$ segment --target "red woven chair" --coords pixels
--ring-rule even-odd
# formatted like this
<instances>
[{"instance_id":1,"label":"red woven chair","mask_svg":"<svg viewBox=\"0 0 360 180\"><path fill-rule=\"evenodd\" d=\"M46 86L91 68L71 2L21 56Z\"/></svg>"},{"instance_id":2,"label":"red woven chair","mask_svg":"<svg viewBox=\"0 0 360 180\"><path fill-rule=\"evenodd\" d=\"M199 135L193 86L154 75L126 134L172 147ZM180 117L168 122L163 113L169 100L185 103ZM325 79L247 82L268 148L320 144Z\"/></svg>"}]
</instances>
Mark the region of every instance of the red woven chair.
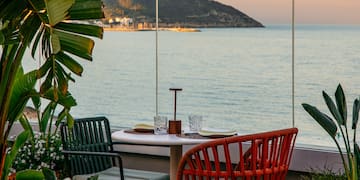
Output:
<instances>
[{"instance_id":1,"label":"red woven chair","mask_svg":"<svg viewBox=\"0 0 360 180\"><path fill-rule=\"evenodd\" d=\"M278 130L274 131L248 135L231 137L213 140L206 143L200 144L194 147L185 153L180 162L177 174L177 180L200 179L251 179L278 180L285 179L289 166L296 137L298 130L297 128L290 128L288 129Z\"/></svg>"}]
</instances>

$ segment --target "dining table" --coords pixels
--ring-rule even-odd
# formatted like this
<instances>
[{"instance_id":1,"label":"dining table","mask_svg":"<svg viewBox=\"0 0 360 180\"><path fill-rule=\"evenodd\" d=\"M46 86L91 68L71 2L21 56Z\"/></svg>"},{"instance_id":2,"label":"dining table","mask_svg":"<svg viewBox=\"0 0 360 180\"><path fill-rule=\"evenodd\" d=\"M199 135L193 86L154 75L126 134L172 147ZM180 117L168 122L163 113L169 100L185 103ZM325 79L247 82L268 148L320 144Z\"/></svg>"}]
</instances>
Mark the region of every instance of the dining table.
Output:
<instances>
[{"instance_id":1,"label":"dining table","mask_svg":"<svg viewBox=\"0 0 360 180\"><path fill-rule=\"evenodd\" d=\"M179 135L175 134L166 134L156 135L152 133L147 133L135 132L127 130L120 130L112 133L112 139L119 142L137 145L138 144L142 145L161 146L170 146L170 180L175 180L176 178L178 166L182 156L182 149L183 145L193 145L203 143L212 140L211 138L197 138L193 136L186 136L186 134Z\"/></svg>"}]
</instances>

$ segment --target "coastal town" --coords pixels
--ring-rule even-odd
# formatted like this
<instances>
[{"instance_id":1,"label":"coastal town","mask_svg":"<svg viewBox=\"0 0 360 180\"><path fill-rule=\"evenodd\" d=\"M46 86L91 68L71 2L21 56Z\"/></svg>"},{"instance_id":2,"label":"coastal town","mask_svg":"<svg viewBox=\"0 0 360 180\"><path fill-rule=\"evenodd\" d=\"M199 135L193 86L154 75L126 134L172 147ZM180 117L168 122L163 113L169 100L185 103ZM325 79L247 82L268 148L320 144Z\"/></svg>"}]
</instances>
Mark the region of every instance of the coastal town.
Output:
<instances>
[{"instance_id":1,"label":"coastal town","mask_svg":"<svg viewBox=\"0 0 360 180\"><path fill-rule=\"evenodd\" d=\"M145 21L140 21L138 22L132 18L126 17L116 17L112 18L108 18L100 21L100 20L94 22L94 23L103 27L105 31L122 31L126 32L139 31L155 31L156 27L155 23L149 23ZM200 32L200 30L198 29L193 28L181 27L178 25L174 24L173 27L169 27L168 23L167 25L162 24L158 30L161 31L185 32Z\"/></svg>"}]
</instances>

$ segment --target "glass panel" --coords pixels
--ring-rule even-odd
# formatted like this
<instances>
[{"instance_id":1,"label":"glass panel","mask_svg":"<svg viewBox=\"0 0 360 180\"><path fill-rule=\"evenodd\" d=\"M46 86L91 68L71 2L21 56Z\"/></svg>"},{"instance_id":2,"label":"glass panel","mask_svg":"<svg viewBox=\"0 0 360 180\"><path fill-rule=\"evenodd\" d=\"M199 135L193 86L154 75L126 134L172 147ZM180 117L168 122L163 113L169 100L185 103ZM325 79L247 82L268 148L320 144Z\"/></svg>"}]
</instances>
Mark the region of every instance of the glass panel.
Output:
<instances>
[{"instance_id":1,"label":"glass panel","mask_svg":"<svg viewBox=\"0 0 360 180\"><path fill-rule=\"evenodd\" d=\"M144 122L152 124L155 112L155 33L151 31L141 32L116 32L106 31L103 40L98 40L94 49L94 61L90 63L85 63L83 77L77 78L77 82L73 86L72 92L77 99L78 105L72 111L75 116L79 117L96 116L103 115L109 118L113 127L118 126L127 127L131 127L138 123Z\"/></svg>"},{"instance_id":2,"label":"glass panel","mask_svg":"<svg viewBox=\"0 0 360 180\"><path fill-rule=\"evenodd\" d=\"M183 127L187 127L188 115L193 114L201 114L207 127L214 127L233 128L244 134L282 128L291 127L291 25L266 25L266 28L215 28L203 29L198 33L184 33L165 31L159 31L159 106L160 114L172 119L173 115L173 94L168 89L172 87L184 88L178 95L178 119L183 120ZM113 127L119 126L131 127L137 123L145 123L152 124L155 113L155 32L151 31L131 32L114 32L106 31L103 40L96 40L93 62L83 61L84 70L83 77L76 79L76 84L70 84L70 89L79 105L72 109L72 114L76 117L98 116L103 115L109 118ZM325 90L332 98L338 82L343 85L348 103L348 121L351 122L352 100L360 95L358 91L360 78L357 74L359 55L359 38L360 26L354 26L296 25L295 103L296 107L296 125L300 130L297 143L302 144L328 146L334 146L331 140L315 121L303 110L300 103L309 103L329 114L322 98L321 91ZM30 60L29 52L25 55L25 69L35 68L37 63Z\"/></svg>"},{"instance_id":3,"label":"glass panel","mask_svg":"<svg viewBox=\"0 0 360 180\"><path fill-rule=\"evenodd\" d=\"M172 118L173 108L173 94L167 90L171 87L178 87L183 88L178 97L178 116L186 126L189 114L202 114L206 126L211 127L234 128L243 134L282 128L291 127L291 32L290 26L277 25L264 28L215 28L203 29L198 33L160 32L160 112L166 113Z\"/></svg>"},{"instance_id":4,"label":"glass panel","mask_svg":"<svg viewBox=\"0 0 360 180\"><path fill-rule=\"evenodd\" d=\"M329 26L323 25L296 25L296 79L295 83L296 91L296 124L300 130L299 143L314 145L330 146L335 147L335 145L326 133L305 111L299 104L306 103L316 106L321 111L332 117L323 99L322 94L323 89L333 98L338 84L341 83L347 99L348 115L349 129L351 128L352 114L352 105L355 98L359 97L359 88L360 78L357 74L360 66L358 62L359 60L359 48L360 26L338 25L333 25Z\"/></svg>"}]
</instances>

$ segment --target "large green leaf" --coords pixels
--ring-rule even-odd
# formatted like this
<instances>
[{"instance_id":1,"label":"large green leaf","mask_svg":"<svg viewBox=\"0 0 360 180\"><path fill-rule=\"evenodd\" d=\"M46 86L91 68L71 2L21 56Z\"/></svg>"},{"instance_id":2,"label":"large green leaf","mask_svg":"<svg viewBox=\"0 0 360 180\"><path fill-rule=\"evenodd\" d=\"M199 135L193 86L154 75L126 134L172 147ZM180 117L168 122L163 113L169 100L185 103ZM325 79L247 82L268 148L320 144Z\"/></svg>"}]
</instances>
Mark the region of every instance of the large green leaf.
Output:
<instances>
[{"instance_id":1,"label":"large green leaf","mask_svg":"<svg viewBox=\"0 0 360 180\"><path fill-rule=\"evenodd\" d=\"M92 36L93 37L102 38L103 36L103 28L95 25L83 24L66 22L61 22L55 26L56 29L60 29L66 31L84 35Z\"/></svg>"},{"instance_id":2,"label":"large green leaf","mask_svg":"<svg viewBox=\"0 0 360 180\"><path fill-rule=\"evenodd\" d=\"M12 163L16 157L20 148L23 146L28 139L30 135L30 132L28 131L24 131L18 135L11 149L10 153L6 155L5 164L4 163L4 168L3 172L6 174L10 173L9 172L9 168L11 167Z\"/></svg>"},{"instance_id":3,"label":"large green leaf","mask_svg":"<svg viewBox=\"0 0 360 180\"><path fill-rule=\"evenodd\" d=\"M60 124L69 113L69 109L65 108L63 108L63 110L59 113L57 118L56 123L55 125L57 126L61 125Z\"/></svg>"},{"instance_id":4,"label":"large green leaf","mask_svg":"<svg viewBox=\"0 0 360 180\"><path fill-rule=\"evenodd\" d=\"M328 95L327 93L323 91L323 96L325 101L327 105L329 110L334 117L338 123L339 125L343 125L344 121L341 116L339 111L332 100Z\"/></svg>"},{"instance_id":5,"label":"large green leaf","mask_svg":"<svg viewBox=\"0 0 360 180\"><path fill-rule=\"evenodd\" d=\"M17 74L15 82L13 88L11 96L11 99L9 107L10 111L8 119L13 122L21 113L27 102L31 96L36 94L34 87L36 83L37 77L36 71L32 71L24 75L23 74L22 69L20 68L18 73Z\"/></svg>"},{"instance_id":6,"label":"large green leaf","mask_svg":"<svg viewBox=\"0 0 360 180\"><path fill-rule=\"evenodd\" d=\"M51 117L51 114L53 110L53 106L51 101L46 107L43 112L42 115L41 120L39 125L40 127L40 132L44 133L45 135L48 125L49 121Z\"/></svg>"},{"instance_id":7,"label":"large green leaf","mask_svg":"<svg viewBox=\"0 0 360 180\"><path fill-rule=\"evenodd\" d=\"M346 125L347 117L347 109L345 96L342 88L340 84L339 84L335 93L337 107L340 114L343 120L343 121L342 125Z\"/></svg>"},{"instance_id":8,"label":"large green leaf","mask_svg":"<svg viewBox=\"0 0 360 180\"><path fill-rule=\"evenodd\" d=\"M16 173L16 180L44 180L45 178L45 177L42 171L27 169L29 170L26 170L20 171Z\"/></svg>"},{"instance_id":9,"label":"large green leaf","mask_svg":"<svg viewBox=\"0 0 360 180\"><path fill-rule=\"evenodd\" d=\"M335 138L336 136L337 131L337 127L333 120L325 114L321 112L315 107L305 103L302 104L303 107L321 126L332 138Z\"/></svg>"},{"instance_id":10,"label":"large green leaf","mask_svg":"<svg viewBox=\"0 0 360 180\"><path fill-rule=\"evenodd\" d=\"M69 112L68 114L67 112L67 117L66 115L67 120L67 124L69 128L73 128L74 124L74 119Z\"/></svg>"},{"instance_id":11,"label":"large green leaf","mask_svg":"<svg viewBox=\"0 0 360 180\"><path fill-rule=\"evenodd\" d=\"M35 108L36 109L40 109L41 105L41 103L40 96L32 96L31 99Z\"/></svg>"},{"instance_id":12,"label":"large green leaf","mask_svg":"<svg viewBox=\"0 0 360 180\"><path fill-rule=\"evenodd\" d=\"M70 108L77 105L76 101L68 91L65 95L64 95L58 92L57 92L58 96L57 100L54 96L55 92L54 94L55 89L51 88L42 96L47 99L55 102L58 103L67 108ZM59 90L55 90L57 91Z\"/></svg>"},{"instance_id":13,"label":"large green leaf","mask_svg":"<svg viewBox=\"0 0 360 180\"><path fill-rule=\"evenodd\" d=\"M94 42L92 39L81 36L74 34L61 31L58 30L54 30L54 33L57 34L60 40L62 50L70 53L85 59L92 60L91 54L94 46Z\"/></svg>"},{"instance_id":14,"label":"large green leaf","mask_svg":"<svg viewBox=\"0 0 360 180\"><path fill-rule=\"evenodd\" d=\"M69 11L70 16L70 20L76 20L95 19L99 19L104 18L104 14L102 10L102 6L103 6L102 2L98 0L76 0L76 2Z\"/></svg>"},{"instance_id":15,"label":"large green leaf","mask_svg":"<svg viewBox=\"0 0 360 180\"><path fill-rule=\"evenodd\" d=\"M45 76L52 67L53 64L51 60L48 60L39 68L38 73L38 78L41 78Z\"/></svg>"},{"instance_id":16,"label":"large green leaf","mask_svg":"<svg viewBox=\"0 0 360 180\"><path fill-rule=\"evenodd\" d=\"M73 4L74 4L75 0L45 0L45 3L48 15L49 20L49 24L52 26L54 26L60 22L67 19L68 11Z\"/></svg>"},{"instance_id":17,"label":"large green leaf","mask_svg":"<svg viewBox=\"0 0 360 180\"><path fill-rule=\"evenodd\" d=\"M29 121L27 121L29 120L24 117L26 116L23 116L19 118L19 121L22 126L22 127L24 130L29 132L32 138L34 137L34 133L32 129L32 127Z\"/></svg>"},{"instance_id":18,"label":"large green leaf","mask_svg":"<svg viewBox=\"0 0 360 180\"><path fill-rule=\"evenodd\" d=\"M57 60L71 71L76 74L76 75L81 76L81 75L83 71L83 67L76 61L73 58L62 52L60 52L55 55L56 60Z\"/></svg>"},{"instance_id":19,"label":"large green leaf","mask_svg":"<svg viewBox=\"0 0 360 180\"><path fill-rule=\"evenodd\" d=\"M352 125L352 129L356 129L358 121L359 116L360 104L359 99L355 99L353 105L353 116Z\"/></svg>"}]
</instances>

